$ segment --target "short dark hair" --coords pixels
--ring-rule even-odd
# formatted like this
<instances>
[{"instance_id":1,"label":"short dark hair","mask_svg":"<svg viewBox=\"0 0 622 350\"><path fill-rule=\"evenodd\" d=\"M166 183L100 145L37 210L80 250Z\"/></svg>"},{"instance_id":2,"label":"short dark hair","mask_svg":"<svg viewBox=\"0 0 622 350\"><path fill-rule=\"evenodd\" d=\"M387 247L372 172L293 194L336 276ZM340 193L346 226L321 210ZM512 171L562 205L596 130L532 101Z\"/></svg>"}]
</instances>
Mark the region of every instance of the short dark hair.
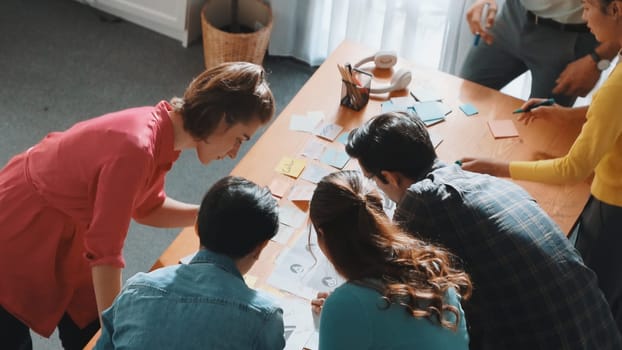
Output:
<instances>
[{"instance_id":1,"label":"short dark hair","mask_svg":"<svg viewBox=\"0 0 622 350\"><path fill-rule=\"evenodd\" d=\"M364 169L380 179L381 181L386 182L385 178L381 175L381 171L397 171L412 179L419 179L432 165L437 157L435 150L424 123L416 116L401 112L393 112L378 115L350 133L346 147L346 151L351 157L356 158Z\"/></svg>"},{"instance_id":2,"label":"short dark hair","mask_svg":"<svg viewBox=\"0 0 622 350\"><path fill-rule=\"evenodd\" d=\"M272 93L265 78L265 72L261 66L246 62L228 62L216 66L205 71L195 78L189 85L184 94L183 99L175 98L171 100L174 110L182 115L184 129L197 140L207 138L216 129L223 117L229 126L239 123L248 123L257 119L263 124L267 123L275 113L275 101Z\"/></svg>"},{"instance_id":3,"label":"short dark hair","mask_svg":"<svg viewBox=\"0 0 622 350\"><path fill-rule=\"evenodd\" d=\"M252 182L240 177L228 176L218 181L211 187L202 200L197 219L197 227L201 245L208 249L217 253L223 254L235 259L246 256L261 243L271 238L277 233L279 225L277 203L267 188L263 188Z\"/></svg>"}]
</instances>

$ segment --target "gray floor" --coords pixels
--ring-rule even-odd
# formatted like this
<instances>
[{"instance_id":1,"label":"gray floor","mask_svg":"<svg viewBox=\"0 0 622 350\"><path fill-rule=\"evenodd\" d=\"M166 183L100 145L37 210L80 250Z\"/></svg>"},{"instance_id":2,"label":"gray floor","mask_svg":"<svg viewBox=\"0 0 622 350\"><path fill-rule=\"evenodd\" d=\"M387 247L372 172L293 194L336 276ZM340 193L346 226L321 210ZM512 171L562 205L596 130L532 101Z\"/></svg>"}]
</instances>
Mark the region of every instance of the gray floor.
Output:
<instances>
[{"instance_id":1,"label":"gray floor","mask_svg":"<svg viewBox=\"0 0 622 350\"><path fill-rule=\"evenodd\" d=\"M94 10L73 0L2 0L0 7L0 168L14 155L26 149L51 131L64 129L79 121L109 112L134 106L153 105L163 99L182 94L190 80L204 69L201 42L184 49L179 42L130 23L105 20ZM209 185L219 178L228 174L235 164L235 160L215 162L207 167L201 166L192 152L184 152L168 175L166 188L169 195L180 200L198 202ZM125 279L137 272L147 270L178 233L179 229L160 230L141 226L133 223L129 232L124 252L127 264L124 274ZM277 101L277 114L286 105L315 69L291 59L268 57L264 64L268 72L268 78ZM61 349L56 335L50 340L34 336L35 349ZM259 132L242 150L240 158L259 136Z\"/></svg>"}]
</instances>

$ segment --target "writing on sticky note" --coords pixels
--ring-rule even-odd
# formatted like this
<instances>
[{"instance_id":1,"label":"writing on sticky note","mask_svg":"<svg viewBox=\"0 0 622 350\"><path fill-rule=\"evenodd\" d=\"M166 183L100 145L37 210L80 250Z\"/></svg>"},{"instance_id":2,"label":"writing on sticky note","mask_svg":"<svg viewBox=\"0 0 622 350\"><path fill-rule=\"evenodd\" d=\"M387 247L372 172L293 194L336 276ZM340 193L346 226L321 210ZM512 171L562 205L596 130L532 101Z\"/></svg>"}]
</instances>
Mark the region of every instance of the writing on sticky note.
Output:
<instances>
[{"instance_id":1,"label":"writing on sticky note","mask_svg":"<svg viewBox=\"0 0 622 350\"><path fill-rule=\"evenodd\" d=\"M333 148L328 148L322 156L320 160L324 163L334 167L338 169L342 169L347 163L350 158L346 152L342 150L340 150Z\"/></svg>"},{"instance_id":2,"label":"writing on sticky note","mask_svg":"<svg viewBox=\"0 0 622 350\"><path fill-rule=\"evenodd\" d=\"M519 136L518 132L512 120L492 120L488 121L488 125L491 132L494 138L504 138L515 137Z\"/></svg>"},{"instance_id":3,"label":"writing on sticky note","mask_svg":"<svg viewBox=\"0 0 622 350\"><path fill-rule=\"evenodd\" d=\"M477 111L476 107L469 103L465 103L459 107L466 116L470 116L478 114L478 109Z\"/></svg>"},{"instance_id":4,"label":"writing on sticky note","mask_svg":"<svg viewBox=\"0 0 622 350\"><path fill-rule=\"evenodd\" d=\"M303 159L296 159L288 157L283 157L280 161L275 169L277 172L296 178L299 176L305 167L306 163Z\"/></svg>"},{"instance_id":5,"label":"writing on sticky note","mask_svg":"<svg viewBox=\"0 0 622 350\"><path fill-rule=\"evenodd\" d=\"M314 133L319 137L332 141L336 138L343 129L343 127L339 125L332 123L321 123L316 129Z\"/></svg>"}]
</instances>

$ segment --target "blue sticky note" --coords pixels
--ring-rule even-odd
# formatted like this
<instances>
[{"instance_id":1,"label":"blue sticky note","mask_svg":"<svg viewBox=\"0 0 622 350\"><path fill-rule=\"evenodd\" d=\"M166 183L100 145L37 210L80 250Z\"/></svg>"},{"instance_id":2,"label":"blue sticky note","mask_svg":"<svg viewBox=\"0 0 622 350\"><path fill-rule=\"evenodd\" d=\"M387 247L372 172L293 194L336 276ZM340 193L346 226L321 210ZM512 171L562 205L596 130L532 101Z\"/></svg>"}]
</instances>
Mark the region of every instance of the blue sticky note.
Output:
<instances>
[{"instance_id":1,"label":"blue sticky note","mask_svg":"<svg viewBox=\"0 0 622 350\"><path fill-rule=\"evenodd\" d=\"M471 104L470 103L466 103L458 107L463 111L463 113L467 116L471 116L477 114L478 114L478 110Z\"/></svg>"},{"instance_id":2,"label":"blue sticky note","mask_svg":"<svg viewBox=\"0 0 622 350\"><path fill-rule=\"evenodd\" d=\"M340 135L337 139L337 141L345 145L346 144L347 144L348 139L350 132L351 131L349 131Z\"/></svg>"},{"instance_id":3,"label":"blue sticky note","mask_svg":"<svg viewBox=\"0 0 622 350\"><path fill-rule=\"evenodd\" d=\"M349 158L348 154L344 151L333 148L327 148L320 160L324 163L334 167L338 169L342 169L346 164L350 158Z\"/></svg>"},{"instance_id":4,"label":"blue sticky note","mask_svg":"<svg viewBox=\"0 0 622 350\"><path fill-rule=\"evenodd\" d=\"M424 123L426 126L430 126L436 124L445 120L445 118L439 118L437 119L432 119L424 121Z\"/></svg>"},{"instance_id":5,"label":"blue sticky note","mask_svg":"<svg viewBox=\"0 0 622 350\"><path fill-rule=\"evenodd\" d=\"M445 111L440 108L438 102L433 101L431 102L422 102L415 105L414 109L417 115L421 120L425 122L439 119L443 119L445 116Z\"/></svg>"}]
</instances>

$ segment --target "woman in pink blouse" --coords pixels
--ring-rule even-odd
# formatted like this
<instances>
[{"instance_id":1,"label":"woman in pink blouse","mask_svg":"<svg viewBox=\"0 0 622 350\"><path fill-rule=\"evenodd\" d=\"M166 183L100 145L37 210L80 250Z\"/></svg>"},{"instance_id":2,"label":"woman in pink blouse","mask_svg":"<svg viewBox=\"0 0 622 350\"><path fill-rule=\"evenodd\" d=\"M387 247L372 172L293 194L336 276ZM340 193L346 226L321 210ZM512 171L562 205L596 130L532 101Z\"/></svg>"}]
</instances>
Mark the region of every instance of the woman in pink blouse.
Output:
<instances>
[{"instance_id":1,"label":"woman in pink blouse","mask_svg":"<svg viewBox=\"0 0 622 350\"><path fill-rule=\"evenodd\" d=\"M164 176L183 150L194 149L200 162L206 164L213 160L236 156L242 142L249 140L259 127L267 123L274 114L274 98L264 78L264 70L255 64L237 62L223 64L201 73L189 86L182 99L175 98L169 103L163 100L154 107L139 107L111 113L79 123L65 131L51 133L36 145L11 159L0 172L0 315L0 343L2 348L15 349L32 348L29 329L49 338L56 326L65 349L81 349L99 328L98 315L111 304L121 287L121 270L124 266L122 249L131 218L142 224L160 227L180 227L194 224L198 206L180 202L166 196L164 189Z\"/></svg>"}]
</instances>

